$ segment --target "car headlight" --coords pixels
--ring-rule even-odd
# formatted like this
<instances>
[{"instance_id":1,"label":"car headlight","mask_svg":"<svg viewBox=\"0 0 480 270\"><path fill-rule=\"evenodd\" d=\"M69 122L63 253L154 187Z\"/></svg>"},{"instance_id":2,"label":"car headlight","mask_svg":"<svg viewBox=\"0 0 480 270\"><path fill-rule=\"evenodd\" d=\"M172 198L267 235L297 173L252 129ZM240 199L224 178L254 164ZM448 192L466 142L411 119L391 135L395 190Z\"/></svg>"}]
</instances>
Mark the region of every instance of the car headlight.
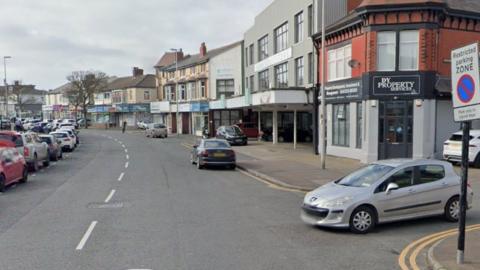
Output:
<instances>
[{"instance_id":1,"label":"car headlight","mask_svg":"<svg viewBox=\"0 0 480 270\"><path fill-rule=\"evenodd\" d=\"M349 202L352 198L348 196L345 197L329 201L323 204L324 207L340 207L344 205L345 203Z\"/></svg>"}]
</instances>

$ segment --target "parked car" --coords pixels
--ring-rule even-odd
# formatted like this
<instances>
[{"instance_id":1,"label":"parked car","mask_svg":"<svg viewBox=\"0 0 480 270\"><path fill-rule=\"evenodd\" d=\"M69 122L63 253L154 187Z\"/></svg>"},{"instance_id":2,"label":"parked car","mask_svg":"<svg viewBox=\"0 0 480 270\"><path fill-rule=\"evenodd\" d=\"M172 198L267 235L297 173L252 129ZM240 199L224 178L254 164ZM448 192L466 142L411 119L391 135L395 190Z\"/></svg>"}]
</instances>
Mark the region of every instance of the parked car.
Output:
<instances>
[{"instance_id":1,"label":"parked car","mask_svg":"<svg viewBox=\"0 0 480 270\"><path fill-rule=\"evenodd\" d=\"M29 168L33 171L37 171L39 162L43 162L43 166L49 166L48 148L47 144L42 142L36 133L30 132L24 133L20 133L13 131L0 131L0 140L4 140L9 141L14 143L19 153L24 157Z\"/></svg>"},{"instance_id":2,"label":"parked car","mask_svg":"<svg viewBox=\"0 0 480 270\"><path fill-rule=\"evenodd\" d=\"M236 166L236 156L234 151L226 140L216 139L201 139L200 143L193 146L191 154L191 163L196 165L199 170L206 166L225 166L234 170Z\"/></svg>"},{"instance_id":3,"label":"parked car","mask_svg":"<svg viewBox=\"0 0 480 270\"><path fill-rule=\"evenodd\" d=\"M69 127L62 127L59 129L57 129L57 131L66 132L73 138L75 143L75 148L80 142L79 138L76 132Z\"/></svg>"},{"instance_id":4,"label":"parked car","mask_svg":"<svg viewBox=\"0 0 480 270\"><path fill-rule=\"evenodd\" d=\"M138 121L136 124L138 129L146 129L149 124L152 124L152 122L148 120L141 120L143 121Z\"/></svg>"},{"instance_id":5,"label":"parked car","mask_svg":"<svg viewBox=\"0 0 480 270\"><path fill-rule=\"evenodd\" d=\"M167 128L164 124L149 124L145 130L146 137L158 138L158 137L162 138L166 138L168 137L168 133Z\"/></svg>"},{"instance_id":6,"label":"parked car","mask_svg":"<svg viewBox=\"0 0 480 270\"><path fill-rule=\"evenodd\" d=\"M356 233L368 233L374 228L376 224L428 216L443 215L448 221L455 222L459 217L459 204L460 178L455 172L452 165L448 162L436 160L393 159L375 162L340 179L326 184L305 195L302 207L301 217L304 222L312 225L332 227L345 227ZM472 190L469 186L467 196L468 206L471 207L473 194Z\"/></svg>"},{"instance_id":7,"label":"parked car","mask_svg":"<svg viewBox=\"0 0 480 270\"><path fill-rule=\"evenodd\" d=\"M74 126L77 129L79 126L76 120L74 119L63 119L63 122L60 124L70 125Z\"/></svg>"},{"instance_id":8,"label":"parked car","mask_svg":"<svg viewBox=\"0 0 480 270\"><path fill-rule=\"evenodd\" d=\"M4 192L7 186L18 182L23 183L27 182L28 178L28 169L27 164L24 158L13 145L11 146L6 146L2 143L0 146L0 192Z\"/></svg>"},{"instance_id":9,"label":"parked car","mask_svg":"<svg viewBox=\"0 0 480 270\"><path fill-rule=\"evenodd\" d=\"M247 145L248 141L247 137L240 128L236 125L231 125L233 126L221 126L217 129L216 136L217 139L224 139L228 141L231 145Z\"/></svg>"},{"instance_id":10,"label":"parked car","mask_svg":"<svg viewBox=\"0 0 480 270\"><path fill-rule=\"evenodd\" d=\"M257 138L259 137L259 133L258 126L254 123L247 123L243 122L245 123L239 123L235 125L238 126L248 138Z\"/></svg>"},{"instance_id":11,"label":"parked car","mask_svg":"<svg viewBox=\"0 0 480 270\"><path fill-rule=\"evenodd\" d=\"M84 120L86 119L83 118L81 118L77 120L77 125L78 123L79 127L85 127L86 125L91 126L91 119Z\"/></svg>"},{"instance_id":12,"label":"parked car","mask_svg":"<svg viewBox=\"0 0 480 270\"><path fill-rule=\"evenodd\" d=\"M461 162L462 148L462 137L463 139L462 131L459 131L452 134L449 139L444 142L443 156L445 160L453 162ZM473 164L475 167L480 168L480 130L470 130L469 147L469 162Z\"/></svg>"},{"instance_id":13,"label":"parked car","mask_svg":"<svg viewBox=\"0 0 480 270\"><path fill-rule=\"evenodd\" d=\"M75 148L75 138L70 136L68 132L64 131L54 131L56 132L51 132L50 135L53 135L56 139L60 141L60 146L61 144L62 151L73 151Z\"/></svg>"},{"instance_id":14,"label":"parked car","mask_svg":"<svg viewBox=\"0 0 480 270\"><path fill-rule=\"evenodd\" d=\"M63 153L61 145L61 142L52 135L39 135L40 139L48 145L48 149L49 157L51 161L57 161L63 157Z\"/></svg>"}]
</instances>

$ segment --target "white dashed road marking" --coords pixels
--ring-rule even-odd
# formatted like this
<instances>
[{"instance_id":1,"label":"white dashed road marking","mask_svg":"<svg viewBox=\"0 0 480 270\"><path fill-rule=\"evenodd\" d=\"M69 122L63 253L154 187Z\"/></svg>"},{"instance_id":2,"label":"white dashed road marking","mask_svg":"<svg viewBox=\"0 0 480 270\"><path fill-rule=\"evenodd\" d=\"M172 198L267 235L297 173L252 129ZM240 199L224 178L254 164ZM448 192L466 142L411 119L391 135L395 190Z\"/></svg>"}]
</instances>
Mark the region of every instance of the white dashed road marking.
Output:
<instances>
[{"instance_id":1,"label":"white dashed road marking","mask_svg":"<svg viewBox=\"0 0 480 270\"><path fill-rule=\"evenodd\" d=\"M123 171L118 178L117 180L120 181L122 180L125 174Z\"/></svg>"},{"instance_id":2,"label":"white dashed road marking","mask_svg":"<svg viewBox=\"0 0 480 270\"><path fill-rule=\"evenodd\" d=\"M124 153L128 153L128 149L123 150L126 152Z\"/></svg>"},{"instance_id":3,"label":"white dashed road marking","mask_svg":"<svg viewBox=\"0 0 480 270\"><path fill-rule=\"evenodd\" d=\"M126 157L127 161L129 159L129 155L127 153Z\"/></svg>"},{"instance_id":4,"label":"white dashed road marking","mask_svg":"<svg viewBox=\"0 0 480 270\"><path fill-rule=\"evenodd\" d=\"M126 162L125 164L125 168L128 168L129 164L129 162Z\"/></svg>"},{"instance_id":5,"label":"white dashed road marking","mask_svg":"<svg viewBox=\"0 0 480 270\"><path fill-rule=\"evenodd\" d=\"M123 148L127 148L126 147L123 143L122 146Z\"/></svg>"},{"instance_id":6,"label":"white dashed road marking","mask_svg":"<svg viewBox=\"0 0 480 270\"><path fill-rule=\"evenodd\" d=\"M91 234L97 223L97 221L92 221L92 222L87 230L80 241L76 248L76 250L82 250L87 241Z\"/></svg>"},{"instance_id":7,"label":"white dashed road marking","mask_svg":"<svg viewBox=\"0 0 480 270\"><path fill-rule=\"evenodd\" d=\"M111 200L116 191L115 189L112 189L108 196L107 197L104 202L107 203Z\"/></svg>"}]
</instances>

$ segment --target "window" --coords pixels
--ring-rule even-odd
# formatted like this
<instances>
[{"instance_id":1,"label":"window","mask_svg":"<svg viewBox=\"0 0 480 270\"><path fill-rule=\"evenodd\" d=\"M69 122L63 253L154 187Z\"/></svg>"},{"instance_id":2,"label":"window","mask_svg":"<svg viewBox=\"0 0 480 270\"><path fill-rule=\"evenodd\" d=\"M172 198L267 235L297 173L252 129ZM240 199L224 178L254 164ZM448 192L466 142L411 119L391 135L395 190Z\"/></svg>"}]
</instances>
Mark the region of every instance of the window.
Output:
<instances>
[{"instance_id":1,"label":"window","mask_svg":"<svg viewBox=\"0 0 480 270\"><path fill-rule=\"evenodd\" d=\"M150 90L144 90L144 100L150 100Z\"/></svg>"},{"instance_id":2,"label":"window","mask_svg":"<svg viewBox=\"0 0 480 270\"><path fill-rule=\"evenodd\" d=\"M400 31L399 58L399 70L405 71L406 70L418 70L418 62L419 40L419 36L418 31Z\"/></svg>"},{"instance_id":3,"label":"window","mask_svg":"<svg viewBox=\"0 0 480 270\"><path fill-rule=\"evenodd\" d=\"M253 89L255 89L254 80L254 75L251 75L250 78L250 91L252 92L256 91Z\"/></svg>"},{"instance_id":4,"label":"window","mask_svg":"<svg viewBox=\"0 0 480 270\"><path fill-rule=\"evenodd\" d=\"M376 189L375 193L381 192L385 192L387 188L390 183L394 183L398 185L400 187L398 188L403 188L408 187L412 185L413 175L413 168L411 167L409 168L402 169L398 171L391 176Z\"/></svg>"},{"instance_id":5,"label":"window","mask_svg":"<svg viewBox=\"0 0 480 270\"><path fill-rule=\"evenodd\" d=\"M248 48L249 47L245 48L245 65L248 66L249 66L249 59Z\"/></svg>"},{"instance_id":6,"label":"window","mask_svg":"<svg viewBox=\"0 0 480 270\"><path fill-rule=\"evenodd\" d=\"M249 81L249 77L246 77L245 80L245 89L249 89L250 91Z\"/></svg>"},{"instance_id":7,"label":"window","mask_svg":"<svg viewBox=\"0 0 480 270\"><path fill-rule=\"evenodd\" d=\"M340 80L352 77L351 76L351 69L348 65L348 63L351 59L351 45L349 45L336 49L332 49L328 51L328 81Z\"/></svg>"},{"instance_id":8,"label":"window","mask_svg":"<svg viewBox=\"0 0 480 270\"><path fill-rule=\"evenodd\" d=\"M363 106L362 102L357 102L356 127L356 148L360 149L362 148L363 132Z\"/></svg>"},{"instance_id":9,"label":"window","mask_svg":"<svg viewBox=\"0 0 480 270\"><path fill-rule=\"evenodd\" d=\"M303 34L304 22L303 11L295 15L295 43L302 42L303 40Z\"/></svg>"},{"instance_id":10,"label":"window","mask_svg":"<svg viewBox=\"0 0 480 270\"><path fill-rule=\"evenodd\" d=\"M195 67L191 67L190 70L190 74L193 74L191 75L195 74Z\"/></svg>"},{"instance_id":11,"label":"window","mask_svg":"<svg viewBox=\"0 0 480 270\"><path fill-rule=\"evenodd\" d=\"M439 165L423 165L421 166L417 166L418 173L416 175L414 179L414 185L430 183L439 180L443 179L445 176L445 171L443 166Z\"/></svg>"},{"instance_id":12,"label":"window","mask_svg":"<svg viewBox=\"0 0 480 270\"><path fill-rule=\"evenodd\" d=\"M252 43L249 47L249 62L250 64L254 64L254 46Z\"/></svg>"},{"instance_id":13,"label":"window","mask_svg":"<svg viewBox=\"0 0 480 270\"><path fill-rule=\"evenodd\" d=\"M110 97L110 93L104 93L104 97L102 98L106 99L109 99Z\"/></svg>"},{"instance_id":14,"label":"window","mask_svg":"<svg viewBox=\"0 0 480 270\"><path fill-rule=\"evenodd\" d=\"M206 90L207 92L206 87L206 83L203 79L200 83L200 90L201 98L206 98L206 93L207 95Z\"/></svg>"},{"instance_id":15,"label":"window","mask_svg":"<svg viewBox=\"0 0 480 270\"><path fill-rule=\"evenodd\" d=\"M132 90L128 90L129 98L130 101L133 101L133 91Z\"/></svg>"},{"instance_id":16,"label":"window","mask_svg":"<svg viewBox=\"0 0 480 270\"><path fill-rule=\"evenodd\" d=\"M202 64L201 66L200 64L200 70L201 72L205 72L206 70L206 64Z\"/></svg>"},{"instance_id":17,"label":"window","mask_svg":"<svg viewBox=\"0 0 480 270\"><path fill-rule=\"evenodd\" d=\"M285 63L275 66L275 86L280 88L281 87L288 87L288 68L287 63Z\"/></svg>"},{"instance_id":18,"label":"window","mask_svg":"<svg viewBox=\"0 0 480 270\"><path fill-rule=\"evenodd\" d=\"M188 82L187 85L187 95L189 99L196 99L198 98L196 88L196 82Z\"/></svg>"},{"instance_id":19,"label":"window","mask_svg":"<svg viewBox=\"0 0 480 270\"><path fill-rule=\"evenodd\" d=\"M377 71L395 71L396 63L396 52L395 54L396 46L396 32L378 32L377 39Z\"/></svg>"},{"instance_id":20,"label":"window","mask_svg":"<svg viewBox=\"0 0 480 270\"><path fill-rule=\"evenodd\" d=\"M286 49L287 48L288 40L288 22L287 22L282 25L274 30L274 49L275 53L277 53Z\"/></svg>"},{"instance_id":21,"label":"window","mask_svg":"<svg viewBox=\"0 0 480 270\"><path fill-rule=\"evenodd\" d=\"M264 60L264 59L268 58L268 35L263 36L258 42L258 61Z\"/></svg>"},{"instance_id":22,"label":"window","mask_svg":"<svg viewBox=\"0 0 480 270\"><path fill-rule=\"evenodd\" d=\"M186 100L186 85L184 84L179 84L179 100Z\"/></svg>"},{"instance_id":23,"label":"window","mask_svg":"<svg viewBox=\"0 0 480 270\"><path fill-rule=\"evenodd\" d=\"M333 119L332 124L333 124L332 144L338 146L343 146L348 147L349 145L349 108L349 104L334 104L333 107Z\"/></svg>"},{"instance_id":24,"label":"window","mask_svg":"<svg viewBox=\"0 0 480 270\"><path fill-rule=\"evenodd\" d=\"M186 72L186 69L181 69L180 72L180 76L185 76Z\"/></svg>"},{"instance_id":25,"label":"window","mask_svg":"<svg viewBox=\"0 0 480 270\"><path fill-rule=\"evenodd\" d=\"M175 100L175 95L174 86L172 85L166 85L165 87L164 85L164 89L163 96L164 100L166 100L170 101Z\"/></svg>"},{"instance_id":26,"label":"window","mask_svg":"<svg viewBox=\"0 0 480 270\"><path fill-rule=\"evenodd\" d=\"M222 94L226 96L224 97L229 97L234 95L235 91L234 82L233 78L228 80L217 80L217 95L219 98Z\"/></svg>"},{"instance_id":27,"label":"window","mask_svg":"<svg viewBox=\"0 0 480 270\"><path fill-rule=\"evenodd\" d=\"M298 57L300 58L295 59L295 76L296 86L302 86L304 83L304 64L303 57Z\"/></svg>"},{"instance_id":28,"label":"window","mask_svg":"<svg viewBox=\"0 0 480 270\"><path fill-rule=\"evenodd\" d=\"M269 71L268 69L260 72L259 72L258 76L259 83L258 88L259 86L259 90L264 90L269 88Z\"/></svg>"},{"instance_id":29,"label":"window","mask_svg":"<svg viewBox=\"0 0 480 270\"><path fill-rule=\"evenodd\" d=\"M313 16L313 6L311 5L309 6L308 7L308 36L312 36L313 34L314 23Z\"/></svg>"},{"instance_id":30,"label":"window","mask_svg":"<svg viewBox=\"0 0 480 270\"><path fill-rule=\"evenodd\" d=\"M308 79L308 83L313 84L314 82L314 64L313 53L309 53L308 56L308 64L309 68Z\"/></svg>"}]
</instances>

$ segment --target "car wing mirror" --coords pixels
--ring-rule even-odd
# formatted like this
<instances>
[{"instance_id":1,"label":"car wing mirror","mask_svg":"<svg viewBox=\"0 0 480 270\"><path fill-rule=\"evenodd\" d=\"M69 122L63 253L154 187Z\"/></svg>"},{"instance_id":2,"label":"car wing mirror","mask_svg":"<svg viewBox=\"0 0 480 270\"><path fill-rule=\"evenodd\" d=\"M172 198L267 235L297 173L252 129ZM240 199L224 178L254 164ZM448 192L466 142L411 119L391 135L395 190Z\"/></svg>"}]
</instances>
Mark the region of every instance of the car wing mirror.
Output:
<instances>
[{"instance_id":1,"label":"car wing mirror","mask_svg":"<svg viewBox=\"0 0 480 270\"><path fill-rule=\"evenodd\" d=\"M390 194L391 192L391 191L399 189L399 188L398 184L394 183L389 183L386 190L386 194Z\"/></svg>"}]
</instances>

